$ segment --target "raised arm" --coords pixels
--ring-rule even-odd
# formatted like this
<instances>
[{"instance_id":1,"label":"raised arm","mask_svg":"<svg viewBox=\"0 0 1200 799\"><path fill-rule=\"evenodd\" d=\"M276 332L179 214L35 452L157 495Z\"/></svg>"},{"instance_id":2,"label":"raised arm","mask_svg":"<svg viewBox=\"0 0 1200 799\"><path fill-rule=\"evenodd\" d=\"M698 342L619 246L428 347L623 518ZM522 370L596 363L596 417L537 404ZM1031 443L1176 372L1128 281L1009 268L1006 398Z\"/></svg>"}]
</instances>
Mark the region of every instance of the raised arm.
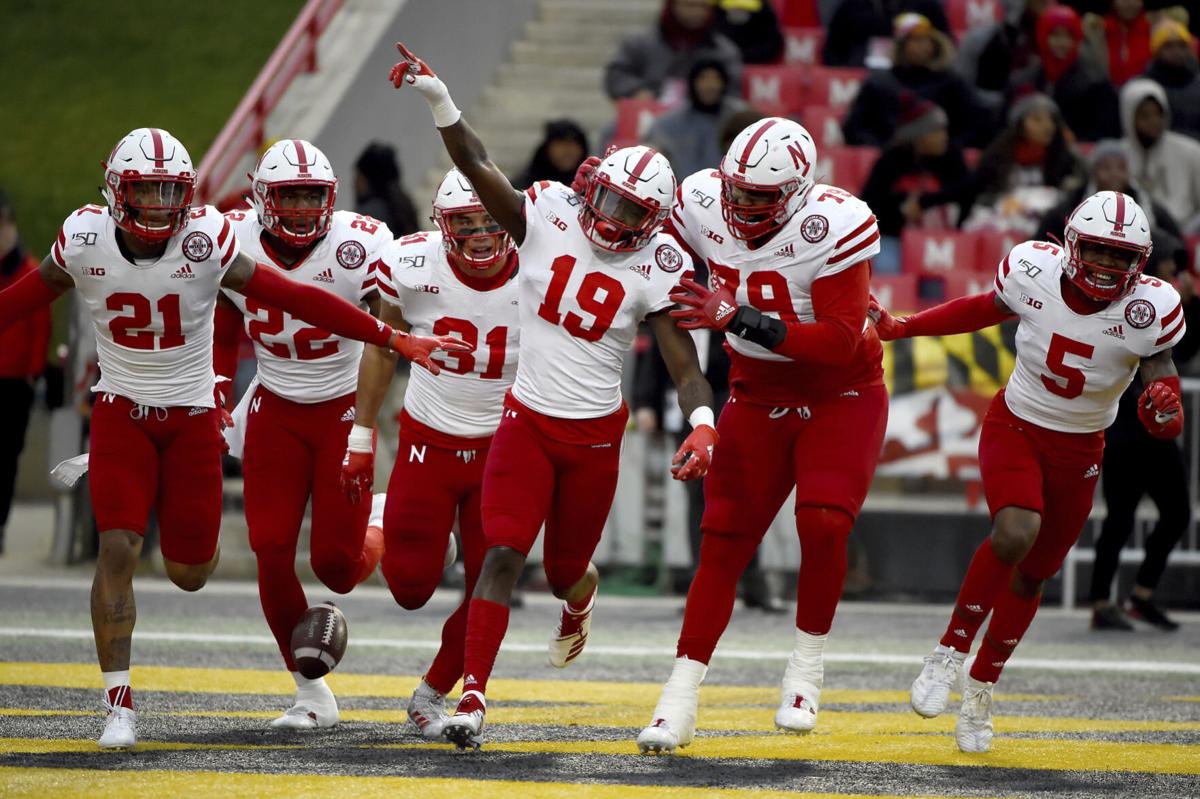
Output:
<instances>
[{"instance_id":1,"label":"raised arm","mask_svg":"<svg viewBox=\"0 0 1200 799\"><path fill-rule=\"evenodd\" d=\"M488 213L507 230L518 246L523 242L526 229L524 214L524 196L514 188L500 169L489 159L483 143L465 120L451 98L447 88L425 62L418 58L401 43L396 43L403 59L392 67L389 78L398 90L407 84L416 90L428 103L447 151L455 165L469 181Z\"/></svg>"},{"instance_id":2,"label":"raised arm","mask_svg":"<svg viewBox=\"0 0 1200 799\"><path fill-rule=\"evenodd\" d=\"M29 272L16 281L12 285L0 292L0 332L19 320L34 314L51 303L63 293L74 286L73 279L48 255L41 263L38 270Z\"/></svg>"},{"instance_id":3,"label":"raised arm","mask_svg":"<svg viewBox=\"0 0 1200 799\"><path fill-rule=\"evenodd\" d=\"M687 332L678 328L667 313L661 312L648 318L661 354L677 391L680 408L693 429L672 460L672 473L677 480L688 480L702 478L708 470L718 437L715 427L714 402L712 390L701 368L693 340Z\"/></svg>"},{"instance_id":4,"label":"raised arm","mask_svg":"<svg viewBox=\"0 0 1200 799\"><path fill-rule=\"evenodd\" d=\"M1166 349L1141 360L1139 374L1145 386L1144 390L1138 401L1138 416L1143 425L1152 436L1162 439L1173 439L1183 431L1184 415L1181 400L1181 383L1170 350Z\"/></svg>"}]
</instances>

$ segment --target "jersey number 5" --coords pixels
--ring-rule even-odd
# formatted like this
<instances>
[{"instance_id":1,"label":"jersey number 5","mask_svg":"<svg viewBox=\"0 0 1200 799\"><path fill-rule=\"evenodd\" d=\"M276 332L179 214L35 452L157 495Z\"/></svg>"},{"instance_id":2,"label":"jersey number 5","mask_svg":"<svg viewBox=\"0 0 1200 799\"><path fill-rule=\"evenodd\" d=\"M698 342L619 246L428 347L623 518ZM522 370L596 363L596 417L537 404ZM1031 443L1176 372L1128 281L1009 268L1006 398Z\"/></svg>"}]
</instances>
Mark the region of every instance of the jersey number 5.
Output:
<instances>
[{"instance_id":1,"label":"jersey number 5","mask_svg":"<svg viewBox=\"0 0 1200 799\"><path fill-rule=\"evenodd\" d=\"M576 301L580 309L595 317L589 326L579 314L572 312L561 315L559 310L566 287L577 261L574 256L564 255L555 259L551 265L553 276L544 300L538 309L538 315L551 324L560 325L573 336L591 342L599 341L611 326L625 296L624 286L613 277L597 272L588 273L584 278L576 294Z\"/></svg>"},{"instance_id":2,"label":"jersey number 5","mask_svg":"<svg viewBox=\"0 0 1200 799\"><path fill-rule=\"evenodd\" d=\"M1064 359L1068 355L1074 355L1086 360L1091 358L1094 352L1094 346L1054 333L1052 337L1047 355L1046 365L1055 377L1041 376L1042 383L1048 391L1066 399L1072 399L1082 395L1086 376L1080 368L1066 364Z\"/></svg>"}]
</instances>

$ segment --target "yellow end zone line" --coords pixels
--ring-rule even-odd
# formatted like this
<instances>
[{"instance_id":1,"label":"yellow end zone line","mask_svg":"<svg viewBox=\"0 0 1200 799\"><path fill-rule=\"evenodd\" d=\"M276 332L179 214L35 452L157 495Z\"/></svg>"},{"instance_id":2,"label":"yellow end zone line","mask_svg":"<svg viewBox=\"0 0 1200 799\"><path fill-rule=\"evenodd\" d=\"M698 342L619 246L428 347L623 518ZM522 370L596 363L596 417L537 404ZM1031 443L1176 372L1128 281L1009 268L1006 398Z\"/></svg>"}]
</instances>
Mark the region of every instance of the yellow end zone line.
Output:
<instances>
[{"instance_id":1,"label":"yellow end zone line","mask_svg":"<svg viewBox=\"0 0 1200 799\"><path fill-rule=\"evenodd\" d=\"M591 705L506 706L497 703L488 712L488 725L539 725L629 729L631 736L650 719L645 708L610 707ZM1186 722L999 715L994 722L998 733L1057 733L1184 732L1200 731L1200 722ZM953 733L956 716L947 714L935 719L923 719L910 712L863 712L823 710L820 717L820 731L827 734L848 736L862 733L915 735ZM700 730L714 732L767 732L771 730L774 708L742 708L701 706L698 722ZM224 709L208 710L157 711L152 708L141 711L144 715L255 719L274 719L283 711L282 703L279 710L265 711ZM339 711L342 722L405 724L409 721L405 710L343 708ZM98 711L21 708L0 708L0 716L100 716Z\"/></svg>"},{"instance_id":2,"label":"yellow end zone line","mask_svg":"<svg viewBox=\"0 0 1200 799\"><path fill-rule=\"evenodd\" d=\"M283 670L141 666L132 667L133 690L177 692L291 695L296 690L290 676ZM648 713L657 702L662 683L599 681L496 679L489 680L488 699L494 701L516 701L646 706ZM102 689L99 668L92 664L66 663L0 662L0 685ZM338 696L390 697L408 699L421 677L417 676L369 675L335 672L326 679ZM776 686L733 686L709 685L701 689L702 706L723 705L773 706L780 700ZM822 692L822 705L908 703L907 690L865 690L829 688ZM1062 701L1064 695L1018 694L997 694L997 701ZM664 678L669 674L664 666Z\"/></svg>"},{"instance_id":3,"label":"yellow end zone line","mask_svg":"<svg viewBox=\"0 0 1200 799\"><path fill-rule=\"evenodd\" d=\"M227 773L192 771L97 771L82 769L0 768L0 779L6 797L63 797L67 799L94 799L99 795L118 795L127 799L159 799L163 796L259 797L266 795L293 796L353 796L357 799L424 799L437 795L462 796L484 795L492 799L599 799L876 799L893 795L836 794L766 790L623 785L415 777L369 777ZM936 799L932 797L906 797L906 799Z\"/></svg>"}]
</instances>

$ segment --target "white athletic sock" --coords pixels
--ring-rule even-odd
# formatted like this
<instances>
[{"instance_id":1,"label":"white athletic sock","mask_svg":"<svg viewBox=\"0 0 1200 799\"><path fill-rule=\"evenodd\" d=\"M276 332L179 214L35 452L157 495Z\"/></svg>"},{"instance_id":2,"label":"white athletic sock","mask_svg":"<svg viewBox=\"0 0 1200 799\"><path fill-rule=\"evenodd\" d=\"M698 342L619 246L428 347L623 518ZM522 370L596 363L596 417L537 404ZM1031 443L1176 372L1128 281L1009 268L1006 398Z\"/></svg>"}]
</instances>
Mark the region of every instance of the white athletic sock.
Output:
<instances>
[{"instance_id":1,"label":"white athletic sock","mask_svg":"<svg viewBox=\"0 0 1200 799\"><path fill-rule=\"evenodd\" d=\"M304 677L298 672L291 672L299 692L305 692L314 688L325 686L324 676L314 679L309 679Z\"/></svg>"},{"instance_id":2,"label":"white athletic sock","mask_svg":"<svg viewBox=\"0 0 1200 799\"><path fill-rule=\"evenodd\" d=\"M112 689L121 686L131 686L130 676L130 672L127 668L126 670L106 672L102 672L106 693Z\"/></svg>"},{"instance_id":3,"label":"white athletic sock","mask_svg":"<svg viewBox=\"0 0 1200 799\"><path fill-rule=\"evenodd\" d=\"M797 682L808 683L819 690L823 684L823 651L829 634L813 635L796 628L794 646L783 679L784 686Z\"/></svg>"}]
</instances>

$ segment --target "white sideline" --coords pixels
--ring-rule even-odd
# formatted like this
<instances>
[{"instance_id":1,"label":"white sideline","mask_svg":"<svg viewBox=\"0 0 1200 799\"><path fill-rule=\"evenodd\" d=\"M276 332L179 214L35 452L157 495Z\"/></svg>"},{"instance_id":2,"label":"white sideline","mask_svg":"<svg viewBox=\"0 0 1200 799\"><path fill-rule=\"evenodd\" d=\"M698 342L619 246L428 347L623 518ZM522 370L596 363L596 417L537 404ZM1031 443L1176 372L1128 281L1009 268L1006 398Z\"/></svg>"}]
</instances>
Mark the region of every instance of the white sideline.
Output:
<instances>
[{"instance_id":1,"label":"white sideline","mask_svg":"<svg viewBox=\"0 0 1200 799\"><path fill-rule=\"evenodd\" d=\"M1064 659L1018 658L1008 663L1006 667L1061 672L1102 672L1200 675L1200 663L1140 660L1130 661L1109 661ZM275 641L271 636L259 635L137 631L134 637L140 642L245 644L275 646ZM920 662L921 656L862 652L825 653L825 661L835 663L911 666ZM672 647L609 646L593 644L587 648L588 654L612 657L643 657L672 658L676 652ZM41 628L0 627L0 637L35 638L70 640L93 640L92 630L49 630ZM369 638L353 638L353 647L435 650L442 644L439 640L416 640ZM742 660L786 659L790 653L782 650L717 649L717 659ZM544 643L505 642L503 649L514 652L543 653L546 647Z\"/></svg>"}]
</instances>

